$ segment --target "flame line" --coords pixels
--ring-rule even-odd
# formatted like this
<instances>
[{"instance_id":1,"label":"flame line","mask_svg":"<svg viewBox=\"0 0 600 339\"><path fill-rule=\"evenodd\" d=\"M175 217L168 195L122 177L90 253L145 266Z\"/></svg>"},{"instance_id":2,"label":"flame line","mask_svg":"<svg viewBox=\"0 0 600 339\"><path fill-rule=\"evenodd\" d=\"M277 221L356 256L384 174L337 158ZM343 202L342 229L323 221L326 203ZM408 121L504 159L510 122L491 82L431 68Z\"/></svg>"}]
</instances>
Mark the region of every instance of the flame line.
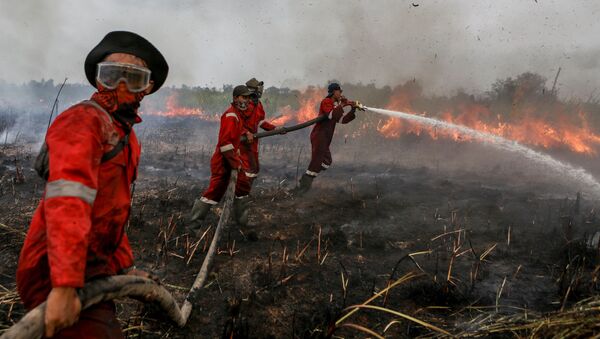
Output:
<instances>
[{"instance_id":1,"label":"flame line","mask_svg":"<svg viewBox=\"0 0 600 339\"><path fill-rule=\"evenodd\" d=\"M577 168L569 164L558 160L546 154L538 152L523 145L515 141L512 141L496 135L480 131L464 126L428 117L420 116L402 112L364 106L368 110L380 114L428 125L437 128L456 131L478 139L486 144L501 150L518 153L530 160L549 166L558 173L562 174L566 173L574 180L583 184L595 198L600 199L600 184L592 175L582 168Z\"/></svg>"}]
</instances>

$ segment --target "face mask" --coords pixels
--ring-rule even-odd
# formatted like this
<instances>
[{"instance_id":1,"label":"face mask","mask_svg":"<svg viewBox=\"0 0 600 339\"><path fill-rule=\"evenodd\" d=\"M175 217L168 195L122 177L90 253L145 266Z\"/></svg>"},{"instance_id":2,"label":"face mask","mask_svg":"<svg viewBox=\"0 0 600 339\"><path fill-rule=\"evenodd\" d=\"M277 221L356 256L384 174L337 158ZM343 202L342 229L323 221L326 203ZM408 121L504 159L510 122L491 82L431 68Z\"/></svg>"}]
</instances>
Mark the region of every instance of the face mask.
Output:
<instances>
[{"instance_id":1,"label":"face mask","mask_svg":"<svg viewBox=\"0 0 600 339\"><path fill-rule=\"evenodd\" d=\"M243 111L247 110L248 107L247 102L244 101L244 102L236 100L235 99L234 105L238 110Z\"/></svg>"},{"instance_id":2,"label":"face mask","mask_svg":"<svg viewBox=\"0 0 600 339\"><path fill-rule=\"evenodd\" d=\"M124 107L129 107L136 104L139 108L139 104L144 97L146 92L133 93L127 90L120 90L119 88L111 90L105 88L101 85L97 86L98 91L94 97L98 102L110 112L116 111L121 105L127 105Z\"/></svg>"},{"instance_id":3,"label":"face mask","mask_svg":"<svg viewBox=\"0 0 600 339\"><path fill-rule=\"evenodd\" d=\"M140 105L138 101L135 103L129 103L121 104L113 114L114 116L119 122L124 123L131 125L140 121L138 116L137 111Z\"/></svg>"}]
</instances>

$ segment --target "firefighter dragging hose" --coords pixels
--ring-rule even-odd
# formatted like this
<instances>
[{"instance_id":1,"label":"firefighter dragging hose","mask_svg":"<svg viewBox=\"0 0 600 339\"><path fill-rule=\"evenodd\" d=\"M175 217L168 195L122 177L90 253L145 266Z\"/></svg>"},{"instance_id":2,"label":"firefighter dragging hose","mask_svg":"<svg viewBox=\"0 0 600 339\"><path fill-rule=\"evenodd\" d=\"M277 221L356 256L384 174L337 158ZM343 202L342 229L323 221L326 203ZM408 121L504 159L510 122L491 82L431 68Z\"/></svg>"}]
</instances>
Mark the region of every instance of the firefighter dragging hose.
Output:
<instances>
[{"instance_id":1,"label":"firefighter dragging hose","mask_svg":"<svg viewBox=\"0 0 600 339\"><path fill-rule=\"evenodd\" d=\"M45 324L45 336L78 337L108 335L115 338L124 337L115 315L113 301L104 301L83 311L76 289L93 280L126 272L150 276L133 268L133 256L125 228L130 213L131 187L136 177L140 154L140 146L132 126L142 121L137 112L141 100L161 87L167 77L168 65L161 53L147 40L132 32L110 32L88 55L85 61L85 72L88 80L97 90L89 100L72 106L57 117L48 130L44 145L36 162L36 169L47 180L44 194L34 215L21 252L17 272L17 285L20 297L27 309L32 309L46 301Z\"/></svg>"},{"instance_id":2,"label":"firefighter dragging hose","mask_svg":"<svg viewBox=\"0 0 600 339\"><path fill-rule=\"evenodd\" d=\"M252 107L249 103L251 92L246 85L240 85L234 88L232 95L232 102L229 108L222 114L217 144L210 163L211 173L209 186L195 202L191 212L189 227L193 230L199 230L202 225L202 221L206 218L212 206L217 204L225 194L232 170L239 170L243 167L240 149L241 136L244 132L244 114ZM240 212L233 217L239 222L243 218L248 217L241 214L244 210L243 204L247 203L251 183L248 179L245 171L239 171L236 184L234 210Z\"/></svg>"}]
</instances>

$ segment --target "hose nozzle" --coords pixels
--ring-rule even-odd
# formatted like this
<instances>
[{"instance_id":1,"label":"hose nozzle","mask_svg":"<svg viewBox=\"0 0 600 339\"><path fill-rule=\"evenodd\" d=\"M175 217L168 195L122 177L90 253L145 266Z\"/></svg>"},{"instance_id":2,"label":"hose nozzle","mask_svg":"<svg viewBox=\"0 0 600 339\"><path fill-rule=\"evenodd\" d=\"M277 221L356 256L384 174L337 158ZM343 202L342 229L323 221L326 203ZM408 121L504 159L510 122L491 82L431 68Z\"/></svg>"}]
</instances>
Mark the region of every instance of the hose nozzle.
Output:
<instances>
[{"instance_id":1,"label":"hose nozzle","mask_svg":"<svg viewBox=\"0 0 600 339\"><path fill-rule=\"evenodd\" d=\"M361 103L358 101L356 101L355 104L355 108L359 110L364 111L366 110L366 106L365 106Z\"/></svg>"}]
</instances>

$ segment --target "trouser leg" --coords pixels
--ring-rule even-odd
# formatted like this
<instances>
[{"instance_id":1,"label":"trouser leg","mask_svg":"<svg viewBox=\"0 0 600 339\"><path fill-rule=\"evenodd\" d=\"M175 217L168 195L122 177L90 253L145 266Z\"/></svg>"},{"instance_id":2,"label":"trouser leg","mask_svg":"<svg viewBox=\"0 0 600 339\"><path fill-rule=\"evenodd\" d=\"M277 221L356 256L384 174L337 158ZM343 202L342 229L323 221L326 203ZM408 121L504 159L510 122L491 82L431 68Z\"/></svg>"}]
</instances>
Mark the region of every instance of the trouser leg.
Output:
<instances>
[{"instance_id":1,"label":"trouser leg","mask_svg":"<svg viewBox=\"0 0 600 339\"><path fill-rule=\"evenodd\" d=\"M312 146L311 159L306 174L310 175L314 177L324 169L323 164L327 165L331 164L331 154L329 150L329 146L322 141L317 139L311 141Z\"/></svg>"},{"instance_id":2,"label":"trouser leg","mask_svg":"<svg viewBox=\"0 0 600 339\"><path fill-rule=\"evenodd\" d=\"M211 175L208 188L203 192L201 197L195 200L192 210L189 216L189 228L194 231L198 231L202 227L202 222L209 213L212 206L217 204L222 198L226 191L231 173L230 169L227 168L223 162L213 161L211 164Z\"/></svg>"},{"instance_id":3,"label":"trouser leg","mask_svg":"<svg viewBox=\"0 0 600 339\"><path fill-rule=\"evenodd\" d=\"M231 173L231 169L221 166L221 168L217 168L212 171L210 180L208 188L203 192L201 200L212 205L217 204L222 198L226 192L230 177Z\"/></svg>"},{"instance_id":4,"label":"trouser leg","mask_svg":"<svg viewBox=\"0 0 600 339\"><path fill-rule=\"evenodd\" d=\"M258 176L260 169L258 152L252 152L250 155L250 159L248 171L246 171L246 175L249 179L250 185L252 188L254 182Z\"/></svg>"},{"instance_id":5,"label":"trouser leg","mask_svg":"<svg viewBox=\"0 0 600 339\"><path fill-rule=\"evenodd\" d=\"M60 331L52 338L65 339L93 339L100 339L125 338L115 314L115 304L111 301L100 303L82 311L80 315L77 323L70 327Z\"/></svg>"},{"instance_id":6,"label":"trouser leg","mask_svg":"<svg viewBox=\"0 0 600 339\"><path fill-rule=\"evenodd\" d=\"M251 182L246 173L243 169L237 173L239 174L238 175L235 190L235 196L238 197L242 197L247 196L250 194L251 188Z\"/></svg>"},{"instance_id":7,"label":"trouser leg","mask_svg":"<svg viewBox=\"0 0 600 339\"><path fill-rule=\"evenodd\" d=\"M246 226L248 222L248 203L250 198L249 196L251 188L251 179L247 176L245 171L241 170L238 174L238 177L235 190L235 197L233 206L233 210L234 220L241 226Z\"/></svg>"},{"instance_id":8,"label":"trouser leg","mask_svg":"<svg viewBox=\"0 0 600 339\"><path fill-rule=\"evenodd\" d=\"M329 169L332 164L332 158L330 150L328 146L327 148L324 152L321 165L322 169L325 170Z\"/></svg>"}]
</instances>

